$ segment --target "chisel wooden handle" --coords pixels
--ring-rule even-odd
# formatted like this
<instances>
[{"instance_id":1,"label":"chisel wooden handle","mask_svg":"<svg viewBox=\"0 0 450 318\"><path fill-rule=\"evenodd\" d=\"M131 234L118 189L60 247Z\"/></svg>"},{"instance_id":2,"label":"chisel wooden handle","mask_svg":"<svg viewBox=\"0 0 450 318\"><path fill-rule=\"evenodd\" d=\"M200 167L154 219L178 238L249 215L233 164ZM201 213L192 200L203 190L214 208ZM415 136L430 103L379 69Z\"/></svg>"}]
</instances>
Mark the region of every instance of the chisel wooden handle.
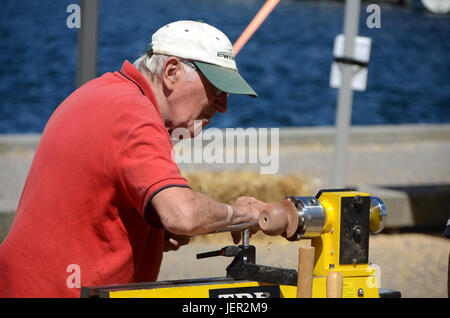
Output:
<instances>
[{"instance_id":1,"label":"chisel wooden handle","mask_svg":"<svg viewBox=\"0 0 450 318\"><path fill-rule=\"evenodd\" d=\"M313 275L315 252L315 247L299 247L298 267L297 290L297 298L312 298L313 279Z\"/></svg>"},{"instance_id":2,"label":"chisel wooden handle","mask_svg":"<svg viewBox=\"0 0 450 318\"><path fill-rule=\"evenodd\" d=\"M327 298L342 298L343 290L343 279L341 273L336 271L330 271L327 277L326 286L326 292Z\"/></svg>"}]
</instances>

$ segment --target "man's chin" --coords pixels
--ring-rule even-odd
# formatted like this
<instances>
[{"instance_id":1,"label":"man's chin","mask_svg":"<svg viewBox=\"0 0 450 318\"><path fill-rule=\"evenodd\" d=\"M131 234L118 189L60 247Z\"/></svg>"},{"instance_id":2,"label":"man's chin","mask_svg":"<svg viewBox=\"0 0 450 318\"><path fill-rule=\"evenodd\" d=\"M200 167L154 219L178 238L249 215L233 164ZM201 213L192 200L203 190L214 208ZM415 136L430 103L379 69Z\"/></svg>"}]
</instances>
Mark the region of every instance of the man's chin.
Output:
<instances>
[{"instance_id":1,"label":"man's chin","mask_svg":"<svg viewBox=\"0 0 450 318\"><path fill-rule=\"evenodd\" d=\"M198 136L201 132L210 122L210 120L208 119L203 119L199 120L195 120L193 130L190 130L191 136L191 138L194 138Z\"/></svg>"}]
</instances>

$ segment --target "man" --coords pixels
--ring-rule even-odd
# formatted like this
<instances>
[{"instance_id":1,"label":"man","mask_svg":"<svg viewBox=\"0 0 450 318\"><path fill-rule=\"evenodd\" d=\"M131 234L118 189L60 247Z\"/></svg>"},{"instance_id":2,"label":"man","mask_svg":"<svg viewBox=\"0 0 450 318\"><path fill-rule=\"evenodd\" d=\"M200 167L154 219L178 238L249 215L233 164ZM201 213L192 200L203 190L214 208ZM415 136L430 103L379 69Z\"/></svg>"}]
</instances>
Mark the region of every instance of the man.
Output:
<instances>
[{"instance_id":1,"label":"man","mask_svg":"<svg viewBox=\"0 0 450 318\"><path fill-rule=\"evenodd\" d=\"M223 33L208 24L190 21L180 21L164 26L153 35L147 54L137 60L134 68L127 60L120 71L106 74L89 82L74 92L57 108L45 127L25 184L12 227L7 237L0 247L0 297L80 297L80 286L157 280L163 250L175 250L188 242L190 236L208 233L231 224L256 221L262 203L253 198L240 197L233 206L221 203L191 189L172 158L171 132L178 128L186 128L194 137L194 120L201 120L205 126L216 112L227 112L227 94L245 94L256 96L254 91L237 72L231 43Z\"/></svg>"}]
</instances>

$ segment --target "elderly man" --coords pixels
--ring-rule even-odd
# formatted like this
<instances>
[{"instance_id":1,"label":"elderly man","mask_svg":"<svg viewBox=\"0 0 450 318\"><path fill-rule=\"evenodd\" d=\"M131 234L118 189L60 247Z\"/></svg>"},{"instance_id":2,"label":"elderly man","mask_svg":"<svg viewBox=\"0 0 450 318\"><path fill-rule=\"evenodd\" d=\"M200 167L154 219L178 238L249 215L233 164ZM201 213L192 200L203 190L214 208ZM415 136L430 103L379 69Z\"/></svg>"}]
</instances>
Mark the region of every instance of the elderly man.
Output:
<instances>
[{"instance_id":1,"label":"elderly man","mask_svg":"<svg viewBox=\"0 0 450 318\"><path fill-rule=\"evenodd\" d=\"M186 128L194 136L194 121L199 120L206 126L217 111L226 113L228 94L257 95L238 73L231 43L222 32L203 22L179 21L164 26L154 34L147 53L131 65L127 60L120 71L106 74L89 82L71 94L56 110L47 123L34 157L10 232L0 248L0 297L79 297L81 286L157 280L163 251L174 250L188 242L190 236L208 233L231 224L256 221L262 203L253 198L240 197L233 206L218 202L191 189L172 158L171 132L177 128Z\"/></svg>"}]
</instances>

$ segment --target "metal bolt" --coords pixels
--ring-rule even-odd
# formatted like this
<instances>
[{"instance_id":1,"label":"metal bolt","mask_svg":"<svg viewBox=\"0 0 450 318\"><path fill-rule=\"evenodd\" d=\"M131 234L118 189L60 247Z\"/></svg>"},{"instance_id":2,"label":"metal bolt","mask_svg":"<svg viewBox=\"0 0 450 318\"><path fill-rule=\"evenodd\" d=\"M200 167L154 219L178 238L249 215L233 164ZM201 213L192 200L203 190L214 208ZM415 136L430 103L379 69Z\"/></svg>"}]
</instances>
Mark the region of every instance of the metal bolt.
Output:
<instances>
[{"instance_id":1,"label":"metal bolt","mask_svg":"<svg viewBox=\"0 0 450 318\"><path fill-rule=\"evenodd\" d=\"M361 288L359 288L358 291L358 297L363 297L364 295L364 290Z\"/></svg>"},{"instance_id":2,"label":"metal bolt","mask_svg":"<svg viewBox=\"0 0 450 318\"><path fill-rule=\"evenodd\" d=\"M363 202L363 197L359 196L360 195L356 195L352 200L353 203L359 205L357 204L362 204Z\"/></svg>"},{"instance_id":3,"label":"metal bolt","mask_svg":"<svg viewBox=\"0 0 450 318\"><path fill-rule=\"evenodd\" d=\"M352 230L353 234L357 236L360 236L361 234L361 230L360 226L354 226Z\"/></svg>"},{"instance_id":4,"label":"metal bolt","mask_svg":"<svg viewBox=\"0 0 450 318\"><path fill-rule=\"evenodd\" d=\"M242 231L242 240L243 246L249 246L250 233L250 229L248 228L247 228Z\"/></svg>"}]
</instances>

